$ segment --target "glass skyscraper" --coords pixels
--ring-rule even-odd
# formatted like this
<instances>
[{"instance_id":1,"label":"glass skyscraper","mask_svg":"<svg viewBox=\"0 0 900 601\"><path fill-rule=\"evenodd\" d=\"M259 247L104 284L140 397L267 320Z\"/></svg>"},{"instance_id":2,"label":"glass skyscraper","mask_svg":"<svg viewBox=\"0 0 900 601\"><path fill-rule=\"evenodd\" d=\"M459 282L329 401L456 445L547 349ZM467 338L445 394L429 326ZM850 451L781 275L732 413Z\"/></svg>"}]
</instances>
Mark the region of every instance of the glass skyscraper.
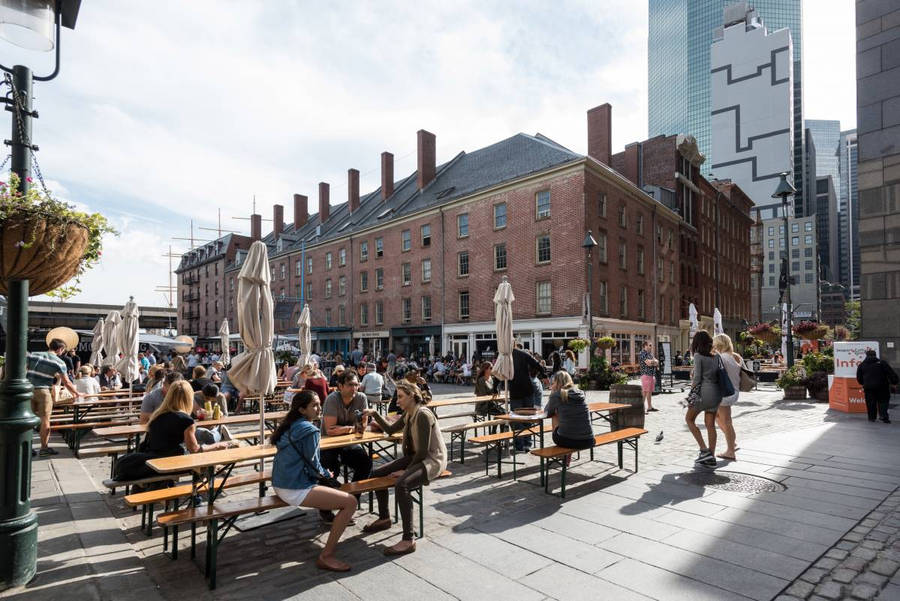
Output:
<instances>
[{"instance_id":1,"label":"glass skyscraper","mask_svg":"<svg viewBox=\"0 0 900 601\"><path fill-rule=\"evenodd\" d=\"M809 131L815 147L815 165L816 177L831 176L836 190L840 192L840 175L839 150L841 139L840 121L834 120L813 120L805 120L805 126Z\"/></svg>"},{"instance_id":2,"label":"glass skyscraper","mask_svg":"<svg viewBox=\"0 0 900 601\"><path fill-rule=\"evenodd\" d=\"M723 25L723 10L726 4L734 4L733 0L649 0L648 84L648 133L650 137L657 135L688 134L695 136L700 149L709 159L710 141L710 48L715 30ZM804 130L802 94L802 61L801 0L752 0L747 3L755 9L770 32L786 27L790 29L793 44L794 112L794 170L793 179L799 198L803 199L804 175ZM711 161L707 160L702 169L707 174Z\"/></svg>"}]
</instances>

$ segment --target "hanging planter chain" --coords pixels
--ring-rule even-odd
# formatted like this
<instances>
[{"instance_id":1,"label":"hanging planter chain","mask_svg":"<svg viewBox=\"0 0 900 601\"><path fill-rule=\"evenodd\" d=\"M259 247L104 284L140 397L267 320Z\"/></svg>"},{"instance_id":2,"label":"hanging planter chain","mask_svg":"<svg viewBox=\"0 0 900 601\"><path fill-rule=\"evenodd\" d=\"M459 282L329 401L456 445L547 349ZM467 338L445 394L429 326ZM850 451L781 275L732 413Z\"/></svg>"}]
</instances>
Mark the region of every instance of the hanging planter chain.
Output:
<instances>
[{"instance_id":1,"label":"hanging planter chain","mask_svg":"<svg viewBox=\"0 0 900 601\"><path fill-rule=\"evenodd\" d=\"M31 144L31 139L27 138L22 118L22 114L26 112L13 80L9 73L5 73L4 82L10 89L9 95L11 95L15 106L13 113L17 128L25 146L28 146L32 151L30 154L32 168L40 184L42 191L49 197L53 197L46 185L39 165L36 157L36 153L40 148ZM4 167L11 158L11 153L0 167L0 171Z\"/></svg>"}]
</instances>

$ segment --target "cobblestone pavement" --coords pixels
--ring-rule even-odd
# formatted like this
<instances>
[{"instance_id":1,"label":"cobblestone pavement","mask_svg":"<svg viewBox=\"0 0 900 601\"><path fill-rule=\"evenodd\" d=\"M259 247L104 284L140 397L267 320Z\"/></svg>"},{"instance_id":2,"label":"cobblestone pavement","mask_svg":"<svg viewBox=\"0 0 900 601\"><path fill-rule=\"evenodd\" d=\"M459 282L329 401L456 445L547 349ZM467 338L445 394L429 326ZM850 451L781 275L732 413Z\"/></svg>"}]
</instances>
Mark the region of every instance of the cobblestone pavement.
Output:
<instances>
[{"instance_id":1,"label":"cobblestone pavement","mask_svg":"<svg viewBox=\"0 0 900 601\"><path fill-rule=\"evenodd\" d=\"M777 493L699 485L682 474L693 471L696 447L683 422L683 391L653 397L661 411L647 415L648 434L640 444L640 472L631 473L631 453L626 450L624 471L617 468L614 448L599 449L592 463L585 453L573 461L566 500L545 494L539 485L537 462L520 454L519 480L513 481L508 465L499 481L494 466L486 477L482 451L468 444L465 465L451 463L452 476L433 483L425 494L425 535L412 555L389 561L380 550L398 539L399 529L365 536L360 529L368 520L365 503L344 535L337 553L354 567L346 576L321 573L313 564L327 533L313 511L292 509L262 519L279 522L251 530L249 521L228 535L219 551L219 588L208 592L202 573L203 544L199 544L197 561L189 560L184 536L178 561L163 556L159 529L149 539L139 529L140 517L97 484L109 475L108 459L73 459L64 448L57 458L35 461L34 499L40 522L39 575L26 589L0 594L20 599L53 599L63 592L77 592L80 599L362 599L557 599L764 600L790 593L798 598L839 598L886 571L894 560L894 492L900 484L900 469L889 460L900 448L892 425L867 423L864 416L833 413L822 403L781 401L779 391L765 389L743 395L733 413L740 449L737 463L721 462L714 475L725 482L737 471L742 482L756 476L787 488ZM437 398L470 393L463 387L436 386ZM253 487L228 490L229 500L255 496ZM882 599L896 590L884 576ZM606 400L607 393L591 392L588 401ZM559 473L550 477L554 492L558 492ZM846 584L844 568L858 571ZM815 590L793 588L805 581Z\"/></svg>"}]
</instances>

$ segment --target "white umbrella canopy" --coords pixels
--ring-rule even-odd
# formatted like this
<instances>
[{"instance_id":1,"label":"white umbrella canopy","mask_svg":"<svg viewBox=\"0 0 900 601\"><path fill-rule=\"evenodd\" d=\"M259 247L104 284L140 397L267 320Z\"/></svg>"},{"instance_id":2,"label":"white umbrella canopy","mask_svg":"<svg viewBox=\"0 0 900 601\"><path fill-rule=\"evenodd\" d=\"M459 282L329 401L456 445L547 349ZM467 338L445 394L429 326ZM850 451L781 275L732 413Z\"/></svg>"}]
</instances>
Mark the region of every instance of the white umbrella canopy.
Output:
<instances>
[{"instance_id":1,"label":"white umbrella canopy","mask_svg":"<svg viewBox=\"0 0 900 601\"><path fill-rule=\"evenodd\" d=\"M699 328L698 315L697 309L692 302L689 306L689 312L690 328L689 335L692 340Z\"/></svg>"},{"instance_id":2,"label":"white umbrella canopy","mask_svg":"<svg viewBox=\"0 0 900 601\"><path fill-rule=\"evenodd\" d=\"M132 383L139 373L139 364L137 358L139 347L138 325L139 313L137 305L131 296L121 312L122 320L116 330L117 343L119 352L122 353L122 358L115 364L118 371L122 374L123 382Z\"/></svg>"},{"instance_id":3,"label":"white umbrella canopy","mask_svg":"<svg viewBox=\"0 0 900 601\"><path fill-rule=\"evenodd\" d=\"M117 336L116 332L121 321L121 316L119 311L113 310L108 313L104 325L103 339L104 343L105 359L103 363L113 365L118 361L119 350Z\"/></svg>"},{"instance_id":4,"label":"white umbrella canopy","mask_svg":"<svg viewBox=\"0 0 900 601\"><path fill-rule=\"evenodd\" d=\"M312 345L311 338L311 319L308 304L304 304L304 307L298 320L298 327L299 331L298 342L300 350L300 357L298 363L302 368L310 363L311 349Z\"/></svg>"},{"instance_id":5,"label":"white umbrella canopy","mask_svg":"<svg viewBox=\"0 0 900 601\"><path fill-rule=\"evenodd\" d=\"M508 383L514 376L513 352L514 344L512 316L512 303L515 299L507 277L504 275L494 297L497 345L498 354L493 367L493 373L501 380L507 381L506 390L506 408L508 413L509 396Z\"/></svg>"},{"instance_id":6,"label":"white umbrella canopy","mask_svg":"<svg viewBox=\"0 0 900 601\"><path fill-rule=\"evenodd\" d=\"M91 344L91 350L92 352L89 361L91 365L99 365L102 359L102 353L104 346L104 329L105 321L101 316L98 320L93 329L93 336Z\"/></svg>"},{"instance_id":7,"label":"white umbrella canopy","mask_svg":"<svg viewBox=\"0 0 900 601\"><path fill-rule=\"evenodd\" d=\"M714 335L724 334L724 331L722 317L720 310L718 308L714 308L713 318L714 322Z\"/></svg>"},{"instance_id":8,"label":"white umbrella canopy","mask_svg":"<svg viewBox=\"0 0 900 601\"><path fill-rule=\"evenodd\" d=\"M229 338L230 334L228 321L227 318L223 320L219 330L222 351L220 355L220 360L224 366L228 366L231 362Z\"/></svg>"}]
</instances>

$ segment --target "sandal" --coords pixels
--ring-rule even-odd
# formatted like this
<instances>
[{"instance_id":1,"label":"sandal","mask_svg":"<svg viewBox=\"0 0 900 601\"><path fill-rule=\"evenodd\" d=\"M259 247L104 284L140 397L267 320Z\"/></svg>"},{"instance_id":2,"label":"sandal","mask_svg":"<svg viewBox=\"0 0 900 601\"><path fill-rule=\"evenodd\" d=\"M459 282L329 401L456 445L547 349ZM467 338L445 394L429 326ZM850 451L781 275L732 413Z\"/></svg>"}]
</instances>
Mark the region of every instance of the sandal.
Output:
<instances>
[{"instance_id":1,"label":"sandal","mask_svg":"<svg viewBox=\"0 0 900 601\"><path fill-rule=\"evenodd\" d=\"M374 533L390 529L392 524L390 518L380 518L364 526L362 529L364 533Z\"/></svg>"},{"instance_id":2,"label":"sandal","mask_svg":"<svg viewBox=\"0 0 900 601\"><path fill-rule=\"evenodd\" d=\"M732 461L736 461L736 457L732 455L733 456L731 456L724 454L720 454L716 457L723 459Z\"/></svg>"},{"instance_id":3,"label":"sandal","mask_svg":"<svg viewBox=\"0 0 900 601\"><path fill-rule=\"evenodd\" d=\"M400 556L412 553L416 550L416 546L414 540L406 549L398 549L398 546L404 541L402 541L396 545L390 547L386 547L382 553L386 556Z\"/></svg>"}]
</instances>

